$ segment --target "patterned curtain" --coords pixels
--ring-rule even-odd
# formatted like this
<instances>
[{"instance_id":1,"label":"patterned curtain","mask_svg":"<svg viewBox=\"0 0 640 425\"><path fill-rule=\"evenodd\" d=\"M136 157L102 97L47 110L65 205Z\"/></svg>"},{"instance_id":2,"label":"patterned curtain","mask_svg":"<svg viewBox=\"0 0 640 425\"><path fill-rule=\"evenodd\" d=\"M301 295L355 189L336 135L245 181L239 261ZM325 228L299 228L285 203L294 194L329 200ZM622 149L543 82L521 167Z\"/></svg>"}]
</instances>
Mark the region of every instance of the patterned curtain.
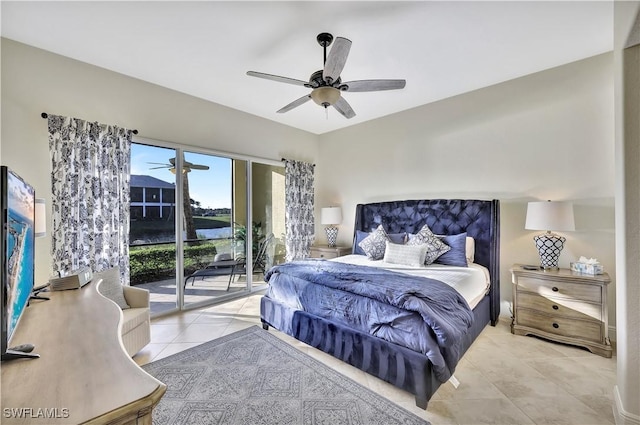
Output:
<instances>
[{"instance_id":1,"label":"patterned curtain","mask_svg":"<svg viewBox=\"0 0 640 425\"><path fill-rule=\"evenodd\" d=\"M314 241L314 164L291 160L285 160L285 215L286 237L286 262L308 257L310 252L310 248Z\"/></svg>"},{"instance_id":2,"label":"patterned curtain","mask_svg":"<svg viewBox=\"0 0 640 425\"><path fill-rule=\"evenodd\" d=\"M52 240L53 274L63 274L86 267L96 272L119 265L123 283L129 281L129 213L130 151L132 130L67 117L48 115L49 145L52 167Z\"/></svg>"}]
</instances>

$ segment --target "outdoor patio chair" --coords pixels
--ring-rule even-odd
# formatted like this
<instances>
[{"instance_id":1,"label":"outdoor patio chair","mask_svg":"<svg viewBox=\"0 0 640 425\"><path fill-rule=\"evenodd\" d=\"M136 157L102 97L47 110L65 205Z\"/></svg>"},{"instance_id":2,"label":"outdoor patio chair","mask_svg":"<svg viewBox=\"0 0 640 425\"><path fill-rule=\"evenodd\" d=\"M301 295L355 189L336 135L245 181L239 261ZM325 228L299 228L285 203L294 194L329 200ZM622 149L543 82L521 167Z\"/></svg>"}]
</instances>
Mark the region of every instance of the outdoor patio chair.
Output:
<instances>
[{"instance_id":1,"label":"outdoor patio chair","mask_svg":"<svg viewBox=\"0 0 640 425\"><path fill-rule=\"evenodd\" d=\"M234 260L230 253L220 253L215 255L214 261L210 263L203 269L198 270L191 274L185 277L184 287L186 290L186 286L189 279L192 279L192 286L194 286L196 277L200 277L204 280L204 277L219 276L230 275L226 291L228 291L234 275L234 271L239 261Z\"/></svg>"},{"instance_id":2,"label":"outdoor patio chair","mask_svg":"<svg viewBox=\"0 0 640 425\"><path fill-rule=\"evenodd\" d=\"M252 273L255 273L259 271L266 272L266 259L267 251L274 238L274 234L270 233L264 240L260 241L258 245L258 249L255 257L253 260L253 264ZM241 258L236 261L238 262L234 269L234 275L240 276L247 273L246 266L246 258Z\"/></svg>"}]
</instances>

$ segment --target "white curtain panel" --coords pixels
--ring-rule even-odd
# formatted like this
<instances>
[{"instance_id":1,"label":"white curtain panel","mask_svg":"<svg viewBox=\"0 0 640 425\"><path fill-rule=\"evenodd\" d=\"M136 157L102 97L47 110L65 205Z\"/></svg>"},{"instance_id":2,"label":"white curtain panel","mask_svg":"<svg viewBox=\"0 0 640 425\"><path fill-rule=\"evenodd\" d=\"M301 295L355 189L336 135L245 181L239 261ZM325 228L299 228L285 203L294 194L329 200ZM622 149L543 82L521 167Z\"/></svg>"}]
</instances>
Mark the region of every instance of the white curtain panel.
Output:
<instances>
[{"instance_id":1,"label":"white curtain panel","mask_svg":"<svg viewBox=\"0 0 640 425\"><path fill-rule=\"evenodd\" d=\"M120 267L122 282L129 283L129 213L130 151L132 131L123 128L61 116L48 115L49 145L52 164L52 267L54 275L65 274L88 266L95 273L116 266Z\"/></svg>"},{"instance_id":2,"label":"white curtain panel","mask_svg":"<svg viewBox=\"0 0 640 425\"><path fill-rule=\"evenodd\" d=\"M286 237L286 261L291 261L308 257L310 252L310 248L314 241L315 234L314 221L314 164L292 160L285 160L285 215Z\"/></svg>"}]
</instances>

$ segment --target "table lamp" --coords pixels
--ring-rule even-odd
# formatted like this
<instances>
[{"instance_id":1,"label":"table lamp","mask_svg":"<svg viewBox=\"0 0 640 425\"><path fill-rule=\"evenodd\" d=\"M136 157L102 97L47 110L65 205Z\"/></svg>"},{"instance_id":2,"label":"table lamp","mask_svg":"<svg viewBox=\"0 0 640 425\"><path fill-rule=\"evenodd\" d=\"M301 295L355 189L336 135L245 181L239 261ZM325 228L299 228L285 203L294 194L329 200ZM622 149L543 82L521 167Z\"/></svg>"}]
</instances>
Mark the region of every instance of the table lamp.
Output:
<instances>
[{"instance_id":1,"label":"table lamp","mask_svg":"<svg viewBox=\"0 0 640 425\"><path fill-rule=\"evenodd\" d=\"M342 220L342 213L340 207L326 207L321 209L321 224L328 225L325 229L329 248L330 247L335 247L336 245L338 230L339 229L333 225L340 224Z\"/></svg>"},{"instance_id":2,"label":"table lamp","mask_svg":"<svg viewBox=\"0 0 640 425\"><path fill-rule=\"evenodd\" d=\"M539 202L529 202L526 217L525 229L530 230L546 230L546 233L534 236L534 240L540 256L541 267L545 270L558 270L558 259L564 246L565 238L550 231L571 231L575 230L573 208L573 204L569 202L561 202L541 201Z\"/></svg>"}]
</instances>

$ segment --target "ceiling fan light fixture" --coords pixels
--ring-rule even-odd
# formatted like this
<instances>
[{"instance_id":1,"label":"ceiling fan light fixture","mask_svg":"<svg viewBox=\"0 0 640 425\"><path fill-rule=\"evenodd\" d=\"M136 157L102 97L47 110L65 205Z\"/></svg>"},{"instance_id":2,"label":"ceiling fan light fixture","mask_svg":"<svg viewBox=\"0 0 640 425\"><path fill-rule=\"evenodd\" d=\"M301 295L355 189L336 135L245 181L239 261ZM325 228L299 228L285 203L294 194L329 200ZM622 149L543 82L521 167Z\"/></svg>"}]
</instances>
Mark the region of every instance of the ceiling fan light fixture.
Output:
<instances>
[{"instance_id":1,"label":"ceiling fan light fixture","mask_svg":"<svg viewBox=\"0 0 640 425\"><path fill-rule=\"evenodd\" d=\"M339 90L333 87L326 86L324 87L319 87L313 90L310 95L315 103L321 106L327 107L336 103L339 99L341 95Z\"/></svg>"}]
</instances>

